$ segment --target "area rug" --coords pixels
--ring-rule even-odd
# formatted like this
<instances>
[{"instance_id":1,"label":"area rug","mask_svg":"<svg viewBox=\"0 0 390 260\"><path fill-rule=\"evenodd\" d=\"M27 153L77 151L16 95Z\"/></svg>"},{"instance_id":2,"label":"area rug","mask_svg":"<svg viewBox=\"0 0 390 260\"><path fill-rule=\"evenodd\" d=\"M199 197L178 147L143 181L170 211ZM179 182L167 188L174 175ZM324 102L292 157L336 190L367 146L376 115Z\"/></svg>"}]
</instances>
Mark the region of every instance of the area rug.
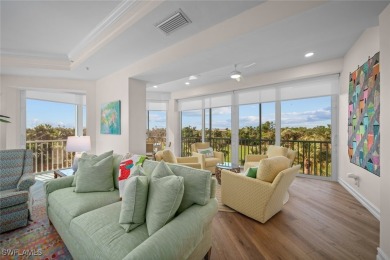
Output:
<instances>
[{"instance_id":1,"label":"area rug","mask_svg":"<svg viewBox=\"0 0 390 260\"><path fill-rule=\"evenodd\" d=\"M225 212L237 212L233 209L232 209L229 207L223 204L222 205L221 194L221 185L219 184L217 184L216 189L216 196L215 194L217 201L218 199L218 211Z\"/></svg>"},{"instance_id":2,"label":"area rug","mask_svg":"<svg viewBox=\"0 0 390 260\"><path fill-rule=\"evenodd\" d=\"M72 259L71 255L62 240L53 226L49 224L49 221L47 217L45 204L46 202L43 186L44 182L53 178L52 173L49 175L37 175L37 181L32 187L31 191L32 199L32 221L30 221L28 226L4 233L0 235L0 249L1 259L13 259L17 260L22 259Z\"/></svg>"}]
</instances>

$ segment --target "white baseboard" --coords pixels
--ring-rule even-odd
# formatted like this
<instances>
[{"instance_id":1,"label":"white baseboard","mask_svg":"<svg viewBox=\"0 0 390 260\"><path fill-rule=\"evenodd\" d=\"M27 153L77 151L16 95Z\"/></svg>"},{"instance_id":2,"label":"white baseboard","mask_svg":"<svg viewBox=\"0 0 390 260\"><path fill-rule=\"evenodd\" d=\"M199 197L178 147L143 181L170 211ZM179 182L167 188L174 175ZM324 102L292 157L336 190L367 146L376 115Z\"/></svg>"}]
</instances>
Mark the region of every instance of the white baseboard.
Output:
<instances>
[{"instance_id":1,"label":"white baseboard","mask_svg":"<svg viewBox=\"0 0 390 260\"><path fill-rule=\"evenodd\" d=\"M382 249L378 247L377 250L378 253L376 259L379 260L390 260L390 258L382 251L384 250L380 250Z\"/></svg>"},{"instance_id":2,"label":"white baseboard","mask_svg":"<svg viewBox=\"0 0 390 260\"><path fill-rule=\"evenodd\" d=\"M344 181L343 179L339 178L338 177L338 181L340 184L342 186L354 197L372 214L380 221L380 210L369 201L363 196L354 189L353 188L350 184Z\"/></svg>"}]
</instances>

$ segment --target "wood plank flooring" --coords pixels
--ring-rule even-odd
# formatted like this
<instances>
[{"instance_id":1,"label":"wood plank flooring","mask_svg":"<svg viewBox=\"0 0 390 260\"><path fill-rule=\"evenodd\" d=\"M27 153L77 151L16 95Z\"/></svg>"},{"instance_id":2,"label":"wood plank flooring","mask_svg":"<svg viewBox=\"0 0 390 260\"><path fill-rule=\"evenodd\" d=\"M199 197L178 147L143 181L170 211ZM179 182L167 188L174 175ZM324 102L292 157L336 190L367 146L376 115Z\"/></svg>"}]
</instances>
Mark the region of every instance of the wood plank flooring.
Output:
<instances>
[{"instance_id":1,"label":"wood plank flooring","mask_svg":"<svg viewBox=\"0 0 390 260\"><path fill-rule=\"evenodd\" d=\"M222 259L338 259L342 260L349 259L375 259L379 242L379 221L338 183L297 177L290 188L290 199L280 212L264 224L258 222L238 213L218 212L213 221L213 242L211 256L211 260Z\"/></svg>"}]
</instances>

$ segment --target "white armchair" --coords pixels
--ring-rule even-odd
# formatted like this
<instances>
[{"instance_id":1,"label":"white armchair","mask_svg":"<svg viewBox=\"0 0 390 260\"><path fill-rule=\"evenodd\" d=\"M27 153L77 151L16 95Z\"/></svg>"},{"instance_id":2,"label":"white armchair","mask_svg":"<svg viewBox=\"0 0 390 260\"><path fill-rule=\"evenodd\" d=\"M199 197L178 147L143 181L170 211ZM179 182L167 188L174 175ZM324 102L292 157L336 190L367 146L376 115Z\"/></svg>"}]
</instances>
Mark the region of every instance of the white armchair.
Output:
<instances>
[{"instance_id":1,"label":"white armchair","mask_svg":"<svg viewBox=\"0 0 390 260\"><path fill-rule=\"evenodd\" d=\"M224 161L224 156L223 152L213 151L213 157L206 157L206 155L198 152L198 149L205 149L210 148L210 144L209 142L205 142L203 143L195 143L191 145L192 156L195 156L199 158L199 162L201 163L201 167L202 169L212 171L210 172L215 173L215 169L217 164L219 163L223 163Z\"/></svg>"},{"instance_id":2,"label":"white armchair","mask_svg":"<svg viewBox=\"0 0 390 260\"><path fill-rule=\"evenodd\" d=\"M279 146L271 145L268 146L267 154L263 155L258 155L250 154L246 155L245 160L244 167L244 171L251 167L258 167L259 163L262 159L269 158L276 156L283 156L287 157L290 161L290 166L293 165L297 152L288 148Z\"/></svg>"}]
</instances>

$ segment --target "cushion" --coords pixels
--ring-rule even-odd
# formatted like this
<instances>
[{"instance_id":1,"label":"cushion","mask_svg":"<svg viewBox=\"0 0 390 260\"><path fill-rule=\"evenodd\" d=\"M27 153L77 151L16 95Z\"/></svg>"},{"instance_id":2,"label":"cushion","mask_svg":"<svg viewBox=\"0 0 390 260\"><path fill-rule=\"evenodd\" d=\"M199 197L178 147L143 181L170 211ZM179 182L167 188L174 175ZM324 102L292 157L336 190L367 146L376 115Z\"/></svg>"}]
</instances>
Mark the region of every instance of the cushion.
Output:
<instances>
[{"instance_id":1,"label":"cushion","mask_svg":"<svg viewBox=\"0 0 390 260\"><path fill-rule=\"evenodd\" d=\"M295 157L296 157L297 153L296 151L290 149L289 148L286 156L290 161L290 167L293 165Z\"/></svg>"},{"instance_id":2,"label":"cushion","mask_svg":"<svg viewBox=\"0 0 390 260\"><path fill-rule=\"evenodd\" d=\"M177 161L176 156L173 154L171 150L164 150L162 153L162 157L164 161L170 163L175 163L176 165Z\"/></svg>"},{"instance_id":3,"label":"cushion","mask_svg":"<svg viewBox=\"0 0 390 260\"><path fill-rule=\"evenodd\" d=\"M214 157L213 148L211 147L209 147L205 149L198 149L198 153L204 154L206 158Z\"/></svg>"},{"instance_id":4,"label":"cushion","mask_svg":"<svg viewBox=\"0 0 390 260\"><path fill-rule=\"evenodd\" d=\"M122 193L124 189L124 186L125 182L138 167L141 166L146 157L145 155L138 155L134 154L129 158L121 161L119 165L118 183L119 187L119 191L120 197L122 197Z\"/></svg>"},{"instance_id":5,"label":"cushion","mask_svg":"<svg viewBox=\"0 0 390 260\"><path fill-rule=\"evenodd\" d=\"M288 148L279 146L271 145L269 145L268 148L267 153L268 157L283 156L287 157Z\"/></svg>"},{"instance_id":6,"label":"cushion","mask_svg":"<svg viewBox=\"0 0 390 260\"><path fill-rule=\"evenodd\" d=\"M148 196L148 177L144 176L131 176L131 178L125 181L124 189L122 195L122 200L121 211L119 219L119 222L124 229L129 232L144 223L145 223L145 217L146 207Z\"/></svg>"},{"instance_id":7,"label":"cushion","mask_svg":"<svg viewBox=\"0 0 390 260\"><path fill-rule=\"evenodd\" d=\"M28 201L28 195L29 197L28 191L18 191L15 189L11 189L13 190L6 190L0 191L0 209L4 209L4 208L20 204L25 203Z\"/></svg>"},{"instance_id":8,"label":"cushion","mask_svg":"<svg viewBox=\"0 0 390 260\"><path fill-rule=\"evenodd\" d=\"M176 176L180 176L184 178L184 194L181 203L177 212L179 214L194 204L197 204L203 206L210 202L210 198L211 172L207 170L203 170L191 168L176 164L167 164L169 168ZM149 160L145 160L143 167L147 176L151 176L155 169L159 164L159 162Z\"/></svg>"},{"instance_id":9,"label":"cushion","mask_svg":"<svg viewBox=\"0 0 390 260\"><path fill-rule=\"evenodd\" d=\"M79 250L85 250L88 254L88 259L124 259L132 251L149 238L148 234L146 224L142 225L128 233L116 222L118 221L121 209L121 202L117 202L85 213L72 220L67 230L73 237L77 237L78 241L82 241L82 248ZM80 255L81 251L76 254Z\"/></svg>"},{"instance_id":10,"label":"cushion","mask_svg":"<svg viewBox=\"0 0 390 260\"><path fill-rule=\"evenodd\" d=\"M113 151L108 151L98 156L93 154L82 153L82 154L79 160L82 159L98 161L102 160L107 157L113 155ZM73 187L76 186L76 182L78 170L75 173L75 175L72 184Z\"/></svg>"},{"instance_id":11,"label":"cushion","mask_svg":"<svg viewBox=\"0 0 390 260\"><path fill-rule=\"evenodd\" d=\"M121 154L115 154L114 152L113 157L113 175L114 185L116 189L119 189L119 167L121 162L125 159L123 155Z\"/></svg>"},{"instance_id":12,"label":"cushion","mask_svg":"<svg viewBox=\"0 0 390 260\"><path fill-rule=\"evenodd\" d=\"M282 156L274 156L276 157L267 158L260 161L258 169L256 178L263 181L270 182L272 183L274 179L278 174L280 172L288 168L290 164L290 160L286 157Z\"/></svg>"},{"instance_id":13,"label":"cushion","mask_svg":"<svg viewBox=\"0 0 390 260\"><path fill-rule=\"evenodd\" d=\"M222 163L221 159L217 158L207 158L205 161L205 167L211 167L216 166L217 163Z\"/></svg>"},{"instance_id":14,"label":"cushion","mask_svg":"<svg viewBox=\"0 0 390 260\"><path fill-rule=\"evenodd\" d=\"M210 143L208 142L203 142L201 143L195 143L196 150L197 149L205 149L209 147L210 147Z\"/></svg>"},{"instance_id":15,"label":"cushion","mask_svg":"<svg viewBox=\"0 0 390 260\"><path fill-rule=\"evenodd\" d=\"M119 194L117 189L111 192L102 192L80 193L74 192L74 187L69 187L67 188L59 189L54 191L49 194L47 199L48 201L49 210L51 209L52 211L57 213L62 222L67 226L69 225L72 219L85 213L119 201ZM114 223L119 227L123 230L118 223Z\"/></svg>"},{"instance_id":16,"label":"cushion","mask_svg":"<svg viewBox=\"0 0 390 260\"><path fill-rule=\"evenodd\" d=\"M161 161L154 170L151 177L146 214L146 219L148 234L151 235L155 233L172 219L180 205L184 192L184 182L183 177L174 175L164 161Z\"/></svg>"},{"instance_id":17,"label":"cushion","mask_svg":"<svg viewBox=\"0 0 390 260\"><path fill-rule=\"evenodd\" d=\"M159 151L155 153L155 159L156 161L160 161L163 160L163 151Z\"/></svg>"},{"instance_id":18,"label":"cushion","mask_svg":"<svg viewBox=\"0 0 390 260\"><path fill-rule=\"evenodd\" d=\"M256 178L257 174L258 167L251 167L247 170L246 175L247 177Z\"/></svg>"},{"instance_id":19,"label":"cushion","mask_svg":"<svg viewBox=\"0 0 390 260\"><path fill-rule=\"evenodd\" d=\"M98 161L98 159L86 159L80 158L76 182L75 192L84 192L107 191L114 191L114 183L112 175L113 161L113 157L112 155L102 160Z\"/></svg>"}]
</instances>

